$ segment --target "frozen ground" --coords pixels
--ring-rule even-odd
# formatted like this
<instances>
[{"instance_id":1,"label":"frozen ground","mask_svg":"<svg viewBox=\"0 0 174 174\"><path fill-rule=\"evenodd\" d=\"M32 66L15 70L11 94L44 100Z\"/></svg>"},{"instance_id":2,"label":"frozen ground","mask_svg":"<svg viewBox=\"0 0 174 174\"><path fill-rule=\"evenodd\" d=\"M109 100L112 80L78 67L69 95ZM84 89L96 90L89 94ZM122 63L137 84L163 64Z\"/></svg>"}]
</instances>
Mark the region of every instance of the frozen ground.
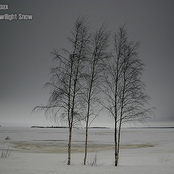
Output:
<instances>
[{"instance_id":1,"label":"frozen ground","mask_svg":"<svg viewBox=\"0 0 174 174\"><path fill-rule=\"evenodd\" d=\"M82 129L74 129L73 134L73 142L72 165L67 167L67 151L68 129L51 129L17 128L6 128L0 127L0 156L2 153L3 149L7 149L10 143L11 154L6 158L0 158L0 174L74 174L110 174L114 173L119 174L174 174L174 129L123 129L122 133L120 157L118 167L114 167L113 133L113 129L90 129L89 136L89 147L88 162L92 161L97 152L98 161L99 166L95 167L89 166L90 165L84 166L82 164L84 156L84 145L85 131ZM10 140L5 140L6 136L10 138Z\"/></svg>"}]
</instances>

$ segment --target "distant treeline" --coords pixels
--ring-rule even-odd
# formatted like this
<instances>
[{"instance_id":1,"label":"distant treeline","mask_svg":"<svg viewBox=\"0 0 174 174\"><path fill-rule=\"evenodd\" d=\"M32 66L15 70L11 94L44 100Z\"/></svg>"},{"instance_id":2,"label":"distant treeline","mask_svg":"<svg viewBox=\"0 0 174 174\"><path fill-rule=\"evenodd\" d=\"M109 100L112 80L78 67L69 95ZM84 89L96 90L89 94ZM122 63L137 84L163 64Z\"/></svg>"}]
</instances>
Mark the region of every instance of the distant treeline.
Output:
<instances>
[{"instance_id":1,"label":"distant treeline","mask_svg":"<svg viewBox=\"0 0 174 174\"><path fill-rule=\"evenodd\" d=\"M45 126L47 127L43 126L31 126L31 128L67 128L69 127L61 126Z\"/></svg>"},{"instance_id":2,"label":"distant treeline","mask_svg":"<svg viewBox=\"0 0 174 174\"><path fill-rule=\"evenodd\" d=\"M67 128L69 127L63 126L31 126L31 128ZM108 127L88 127L91 129L111 129Z\"/></svg>"},{"instance_id":3,"label":"distant treeline","mask_svg":"<svg viewBox=\"0 0 174 174\"><path fill-rule=\"evenodd\" d=\"M108 127L88 127L91 129L111 129Z\"/></svg>"}]
</instances>

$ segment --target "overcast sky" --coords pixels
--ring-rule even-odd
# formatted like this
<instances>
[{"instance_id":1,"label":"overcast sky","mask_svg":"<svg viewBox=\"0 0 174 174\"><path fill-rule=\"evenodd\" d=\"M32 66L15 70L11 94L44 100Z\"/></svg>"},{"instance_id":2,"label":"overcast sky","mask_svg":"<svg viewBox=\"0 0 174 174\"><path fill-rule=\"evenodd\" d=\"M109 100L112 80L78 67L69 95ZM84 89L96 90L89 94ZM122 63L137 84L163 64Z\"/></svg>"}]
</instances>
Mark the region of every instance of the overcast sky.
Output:
<instances>
[{"instance_id":1,"label":"overcast sky","mask_svg":"<svg viewBox=\"0 0 174 174\"><path fill-rule=\"evenodd\" d=\"M142 42L139 51L139 56L145 64L145 68L142 81L145 81L147 94L152 98L150 105L156 107L155 114L155 118L151 118L153 122L160 122L161 125L166 125L166 122L170 122L170 126L174 126L174 43L174 0L80 0L41 0L36 1L2 0L0 4L5 6L1 6L0 11L0 15L8 14L9 15L14 14L12 21L0 19L0 125L22 125L26 126L37 125L48 125L55 124L44 118L44 113L31 114L32 109L37 105L46 104L49 97L49 91L43 88L44 84L49 80L49 70L52 65L52 57L50 53L53 49L66 48L68 44L67 39L73 26L74 22L79 15L87 14L91 23L92 28L97 29L105 21L108 25L108 30L113 32L117 30L119 26L126 23L126 28L131 39ZM112 126L112 120L108 117L96 120L93 125L97 125L97 121L101 126ZM20 20L21 14L26 14L33 15L31 20Z\"/></svg>"}]
</instances>

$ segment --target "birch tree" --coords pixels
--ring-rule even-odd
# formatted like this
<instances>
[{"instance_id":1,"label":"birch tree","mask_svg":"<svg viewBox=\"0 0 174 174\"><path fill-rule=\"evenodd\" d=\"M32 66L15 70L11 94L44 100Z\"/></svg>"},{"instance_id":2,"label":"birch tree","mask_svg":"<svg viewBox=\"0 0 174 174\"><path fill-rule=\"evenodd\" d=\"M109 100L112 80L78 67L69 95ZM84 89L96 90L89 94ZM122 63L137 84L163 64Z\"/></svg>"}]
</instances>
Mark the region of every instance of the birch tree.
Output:
<instances>
[{"instance_id":1,"label":"birch tree","mask_svg":"<svg viewBox=\"0 0 174 174\"><path fill-rule=\"evenodd\" d=\"M89 33L89 28L86 17L79 17L76 21L70 37L68 39L72 47L72 50L63 49L59 51L55 50L52 53L57 64L51 70L51 75L50 82L46 83L46 87L50 88L50 97L47 106L38 106L34 109L44 109L47 115L51 116L55 121L67 121L69 130L68 151L68 160L67 164L70 165L71 163L71 152L72 130L74 125L84 119L83 114L83 105L80 99L81 93L81 89L82 87L80 82L82 77L83 77L82 72L84 68L84 61L88 52L88 47L90 34ZM63 52L64 54L60 53Z\"/></svg>"},{"instance_id":2,"label":"birch tree","mask_svg":"<svg viewBox=\"0 0 174 174\"><path fill-rule=\"evenodd\" d=\"M134 121L132 122L139 121L143 121L144 119L149 117L149 113L151 112L151 108L146 108L149 100L149 96L145 94L145 85L141 79L143 71L144 65L138 57L138 53L139 43L137 42L129 41L126 30L123 25L114 35L114 49L108 62L107 69L106 73L104 74L105 80L103 91L107 100L104 106L114 118L114 131L115 153L115 166L119 165L118 164L120 146L121 130L123 122Z\"/></svg>"},{"instance_id":3,"label":"birch tree","mask_svg":"<svg viewBox=\"0 0 174 174\"><path fill-rule=\"evenodd\" d=\"M91 42L91 50L90 52L86 70L87 70L86 75L85 81L84 100L86 104L87 112L85 120L86 122L86 131L85 144L85 148L84 165L86 165L87 152L88 138L88 129L90 124L95 118L100 110L96 111L97 110L100 98L99 99L100 89L98 88L101 83L101 72L103 71L105 63L105 59L107 58L107 54L106 52L108 45L109 38L109 34L106 30L106 26L103 24L100 28L100 29L96 31L96 33L92 35Z\"/></svg>"}]
</instances>

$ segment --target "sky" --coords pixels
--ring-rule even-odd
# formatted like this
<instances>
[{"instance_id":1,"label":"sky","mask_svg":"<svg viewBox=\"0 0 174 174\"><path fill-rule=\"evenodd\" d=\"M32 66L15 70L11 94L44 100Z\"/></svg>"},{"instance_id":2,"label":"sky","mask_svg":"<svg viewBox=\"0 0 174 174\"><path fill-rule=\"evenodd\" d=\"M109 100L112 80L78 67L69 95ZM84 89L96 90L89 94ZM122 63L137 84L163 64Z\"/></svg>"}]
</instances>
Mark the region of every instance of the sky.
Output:
<instances>
[{"instance_id":1,"label":"sky","mask_svg":"<svg viewBox=\"0 0 174 174\"><path fill-rule=\"evenodd\" d=\"M20 126L43 125L55 125L55 123L45 118L44 113L32 113L33 108L38 105L46 105L49 97L49 90L42 87L49 81L49 70L53 65L51 52L53 49L66 48L70 46L67 40L75 21L79 15L88 15L91 26L95 30L104 22L108 24L108 31L115 32L119 26L125 24L127 29L128 34L131 40L140 41L141 45L139 51L139 56L145 64L144 72L142 79L146 85L146 92L151 98L150 103L152 107L157 107L151 119L147 120L149 125L174 126L174 77L173 79L174 71L174 9L174 0L87 0L38 0L36 1L32 0L28 1L18 0L1 0L0 5L0 126ZM93 122L92 126L113 126L113 120L104 112L102 116ZM22 15L31 15L29 19ZM6 14L6 19L1 18Z\"/></svg>"}]
</instances>

